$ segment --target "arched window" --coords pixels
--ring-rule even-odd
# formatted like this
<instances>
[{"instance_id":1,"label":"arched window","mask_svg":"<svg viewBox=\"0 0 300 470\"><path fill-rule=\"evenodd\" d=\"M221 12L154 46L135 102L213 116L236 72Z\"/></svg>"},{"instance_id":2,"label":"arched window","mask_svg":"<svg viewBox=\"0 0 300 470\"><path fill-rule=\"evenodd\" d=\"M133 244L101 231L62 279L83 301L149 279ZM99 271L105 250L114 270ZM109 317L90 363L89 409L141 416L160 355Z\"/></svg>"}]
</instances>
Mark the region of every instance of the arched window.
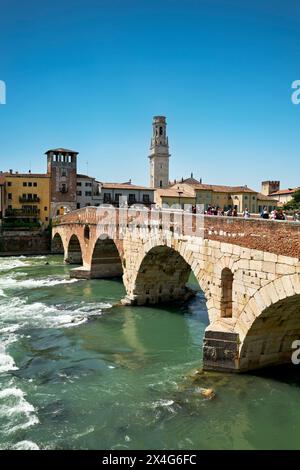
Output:
<instances>
[{"instance_id":1,"label":"arched window","mask_svg":"<svg viewBox=\"0 0 300 470\"><path fill-rule=\"evenodd\" d=\"M221 317L232 317L232 292L233 278L233 274L229 268L225 268L222 270L221 277Z\"/></svg>"}]
</instances>

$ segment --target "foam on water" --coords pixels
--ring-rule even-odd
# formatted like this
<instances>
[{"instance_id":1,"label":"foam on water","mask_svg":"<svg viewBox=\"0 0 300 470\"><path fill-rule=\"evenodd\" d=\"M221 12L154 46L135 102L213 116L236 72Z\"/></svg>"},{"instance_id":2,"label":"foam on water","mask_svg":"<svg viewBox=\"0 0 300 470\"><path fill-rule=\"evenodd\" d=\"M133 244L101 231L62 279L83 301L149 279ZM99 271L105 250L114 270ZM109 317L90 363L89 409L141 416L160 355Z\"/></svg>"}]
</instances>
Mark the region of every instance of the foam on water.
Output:
<instances>
[{"instance_id":1,"label":"foam on water","mask_svg":"<svg viewBox=\"0 0 300 470\"><path fill-rule=\"evenodd\" d=\"M25 440L19 442L13 446L12 445L11 449L16 450L39 450L39 446L35 443L31 441L27 440Z\"/></svg>"},{"instance_id":2,"label":"foam on water","mask_svg":"<svg viewBox=\"0 0 300 470\"><path fill-rule=\"evenodd\" d=\"M6 289L30 289L44 287L48 287L55 286L61 284L70 284L81 281L78 279L73 279L55 278L51 277L40 279L18 279L16 275L11 275L11 276L0 279L1 290Z\"/></svg>"}]
</instances>

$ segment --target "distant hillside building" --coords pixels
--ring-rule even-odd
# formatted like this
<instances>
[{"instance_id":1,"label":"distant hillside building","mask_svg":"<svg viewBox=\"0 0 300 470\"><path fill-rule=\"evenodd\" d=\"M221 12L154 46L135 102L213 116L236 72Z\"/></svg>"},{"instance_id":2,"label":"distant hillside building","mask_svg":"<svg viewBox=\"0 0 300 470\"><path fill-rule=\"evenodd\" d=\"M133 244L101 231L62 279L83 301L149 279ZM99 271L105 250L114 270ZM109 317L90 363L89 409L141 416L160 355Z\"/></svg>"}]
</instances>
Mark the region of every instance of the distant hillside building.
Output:
<instances>
[{"instance_id":1,"label":"distant hillside building","mask_svg":"<svg viewBox=\"0 0 300 470\"><path fill-rule=\"evenodd\" d=\"M292 199L295 192L299 190L300 190L300 187L295 188L281 189L280 188L280 181L265 181L263 182L262 183L262 193L267 195L277 201L277 206L282 206L288 202Z\"/></svg>"}]
</instances>

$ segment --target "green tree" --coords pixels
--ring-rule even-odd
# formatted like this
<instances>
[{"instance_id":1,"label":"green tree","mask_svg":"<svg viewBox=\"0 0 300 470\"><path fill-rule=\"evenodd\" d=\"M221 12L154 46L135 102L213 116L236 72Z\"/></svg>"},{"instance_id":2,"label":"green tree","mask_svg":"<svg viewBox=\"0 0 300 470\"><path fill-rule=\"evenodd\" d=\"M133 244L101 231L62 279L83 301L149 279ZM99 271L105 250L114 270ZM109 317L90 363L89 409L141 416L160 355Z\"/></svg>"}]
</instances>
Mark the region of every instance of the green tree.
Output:
<instances>
[{"instance_id":1,"label":"green tree","mask_svg":"<svg viewBox=\"0 0 300 470\"><path fill-rule=\"evenodd\" d=\"M287 210L300 210L300 189L298 189L294 194L292 199L284 205L284 209Z\"/></svg>"}]
</instances>

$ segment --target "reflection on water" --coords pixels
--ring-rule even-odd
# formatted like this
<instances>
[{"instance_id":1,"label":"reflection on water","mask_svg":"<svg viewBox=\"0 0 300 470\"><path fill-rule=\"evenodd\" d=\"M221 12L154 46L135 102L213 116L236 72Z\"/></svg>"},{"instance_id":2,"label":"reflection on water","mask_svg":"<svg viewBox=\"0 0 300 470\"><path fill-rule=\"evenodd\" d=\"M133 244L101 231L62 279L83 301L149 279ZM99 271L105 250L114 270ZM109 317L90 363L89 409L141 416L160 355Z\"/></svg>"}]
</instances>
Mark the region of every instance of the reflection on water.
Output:
<instances>
[{"instance_id":1,"label":"reflection on water","mask_svg":"<svg viewBox=\"0 0 300 470\"><path fill-rule=\"evenodd\" d=\"M300 448L297 428L299 420L300 378L297 367L263 371L250 375L234 375L201 371L203 333L208 322L204 299L201 292L186 306L144 307L124 307L116 304L124 295L124 288L120 280L70 281L68 275L69 267L63 265L61 256L0 259L0 448L101 449L175 449ZM214 394L206 396L202 393L207 389L213 389Z\"/></svg>"}]
</instances>

